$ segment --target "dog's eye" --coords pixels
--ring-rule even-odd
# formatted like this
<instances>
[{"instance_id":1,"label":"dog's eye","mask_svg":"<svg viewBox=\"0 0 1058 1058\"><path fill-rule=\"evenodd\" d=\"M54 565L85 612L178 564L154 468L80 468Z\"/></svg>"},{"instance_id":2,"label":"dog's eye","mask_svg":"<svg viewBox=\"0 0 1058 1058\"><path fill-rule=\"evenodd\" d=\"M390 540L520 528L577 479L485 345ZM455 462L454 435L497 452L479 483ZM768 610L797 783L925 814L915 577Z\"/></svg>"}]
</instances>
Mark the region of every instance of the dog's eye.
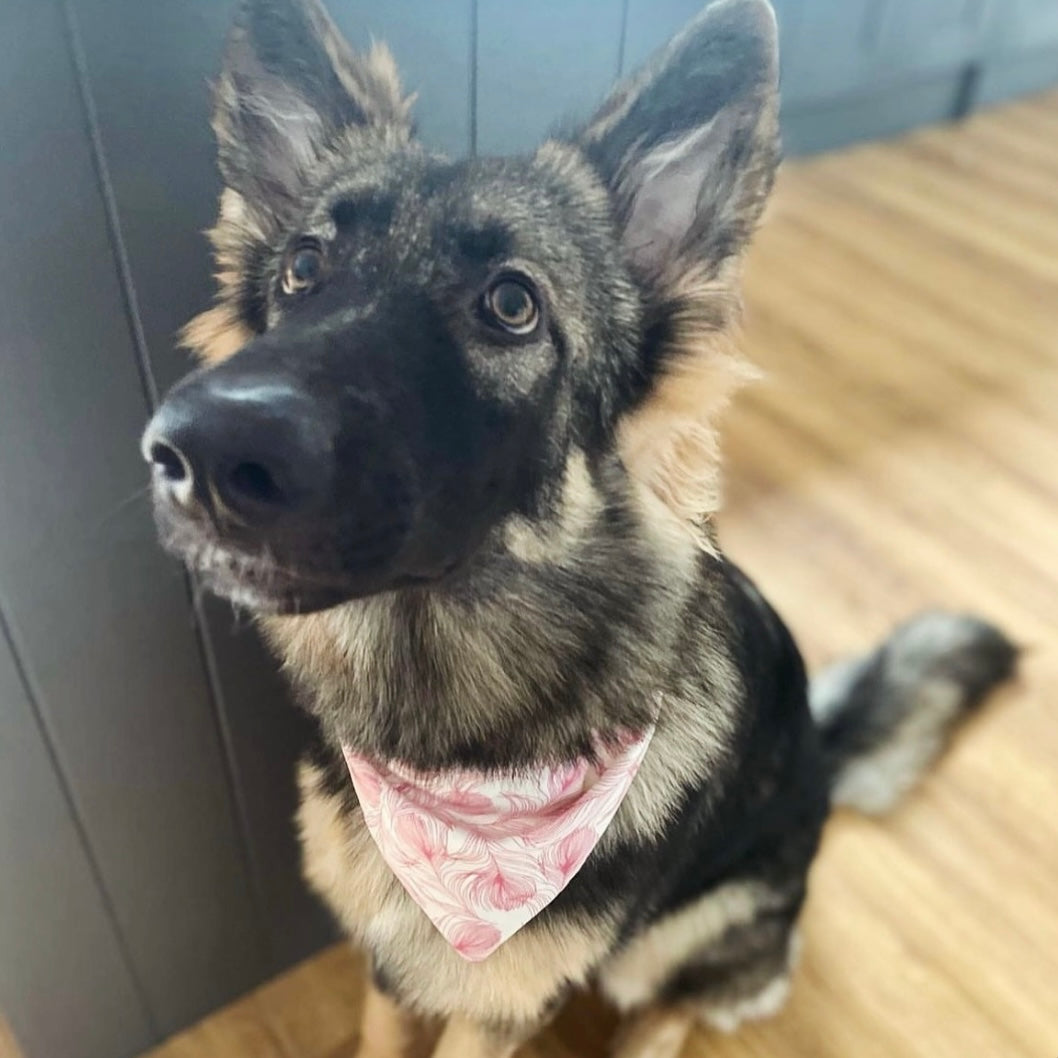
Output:
<instances>
[{"instance_id":1,"label":"dog's eye","mask_svg":"<svg viewBox=\"0 0 1058 1058\"><path fill-rule=\"evenodd\" d=\"M484 306L488 319L510 333L521 335L529 334L536 327L539 317L539 308L536 298L530 288L521 281L505 277L493 284L486 293L484 299Z\"/></svg>"},{"instance_id":2,"label":"dog's eye","mask_svg":"<svg viewBox=\"0 0 1058 1058\"><path fill-rule=\"evenodd\" d=\"M307 294L317 286L323 275L325 259L322 247L314 241L302 241L296 245L287 253L282 270L281 283L283 292L288 295Z\"/></svg>"}]
</instances>

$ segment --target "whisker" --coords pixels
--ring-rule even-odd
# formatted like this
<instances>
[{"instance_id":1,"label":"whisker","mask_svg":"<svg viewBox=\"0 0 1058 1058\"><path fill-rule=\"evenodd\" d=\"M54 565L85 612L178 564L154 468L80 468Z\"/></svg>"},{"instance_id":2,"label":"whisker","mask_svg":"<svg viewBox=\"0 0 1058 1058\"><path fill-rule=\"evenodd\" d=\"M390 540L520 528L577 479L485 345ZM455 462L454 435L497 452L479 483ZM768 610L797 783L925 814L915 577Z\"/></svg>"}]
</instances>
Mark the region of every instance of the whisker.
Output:
<instances>
[{"instance_id":1,"label":"whisker","mask_svg":"<svg viewBox=\"0 0 1058 1058\"><path fill-rule=\"evenodd\" d=\"M120 501L94 524L90 530L91 535L97 534L115 518L138 500L145 498L151 490L151 485L148 481L146 485L133 491L133 493Z\"/></svg>"},{"instance_id":2,"label":"whisker","mask_svg":"<svg viewBox=\"0 0 1058 1058\"><path fill-rule=\"evenodd\" d=\"M191 588L191 598L192 604L193 620L198 620L200 613L204 618L203 603L205 592L205 587L201 578L196 574L190 572L189 576Z\"/></svg>"}]
</instances>

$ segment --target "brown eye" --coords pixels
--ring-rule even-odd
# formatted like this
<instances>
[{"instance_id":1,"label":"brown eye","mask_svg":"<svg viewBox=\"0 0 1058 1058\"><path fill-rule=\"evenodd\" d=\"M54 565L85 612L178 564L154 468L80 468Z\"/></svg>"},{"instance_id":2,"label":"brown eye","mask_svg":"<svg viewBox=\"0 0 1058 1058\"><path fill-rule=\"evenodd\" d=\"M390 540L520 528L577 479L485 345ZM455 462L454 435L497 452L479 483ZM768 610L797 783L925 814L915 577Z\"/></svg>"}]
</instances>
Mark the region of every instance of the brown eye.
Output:
<instances>
[{"instance_id":1,"label":"brown eye","mask_svg":"<svg viewBox=\"0 0 1058 1058\"><path fill-rule=\"evenodd\" d=\"M322 248L316 242L302 242L287 253L283 268L281 282L283 292L288 295L306 294L316 287L322 278L325 258Z\"/></svg>"},{"instance_id":2,"label":"brown eye","mask_svg":"<svg viewBox=\"0 0 1058 1058\"><path fill-rule=\"evenodd\" d=\"M539 318L539 308L536 298L528 286L517 280L506 278L494 283L487 292L484 299L484 306L490 321L511 333L521 335L530 334L535 328Z\"/></svg>"}]
</instances>

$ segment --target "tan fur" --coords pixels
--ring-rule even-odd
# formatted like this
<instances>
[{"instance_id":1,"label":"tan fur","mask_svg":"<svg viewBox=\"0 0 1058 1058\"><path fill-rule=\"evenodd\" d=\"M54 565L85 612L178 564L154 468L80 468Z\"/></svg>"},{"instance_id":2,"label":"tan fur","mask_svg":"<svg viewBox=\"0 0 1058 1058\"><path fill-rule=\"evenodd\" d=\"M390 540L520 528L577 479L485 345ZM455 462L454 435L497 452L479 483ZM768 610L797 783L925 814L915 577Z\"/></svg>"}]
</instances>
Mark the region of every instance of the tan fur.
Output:
<instances>
[{"instance_id":1,"label":"tan fur","mask_svg":"<svg viewBox=\"0 0 1058 1058\"><path fill-rule=\"evenodd\" d=\"M321 791L318 772L304 765L300 773L302 804L299 814L305 875L315 890L325 899L344 928L355 938L393 954L396 961L388 966L403 996L412 1007L428 1011L457 1011L466 1017L484 1022L532 1023L565 984L582 984L614 942L614 925L604 917L518 932L483 963L469 963L460 957L409 897L382 858L359 813L343 814L342 802Z\"/></svg>"},{"instance_id":2,"label":"tan fur","mask_svg":"<svg viewBox=\"0 0 1058 1058\"><path fill-rule=\"evenodd\" d=\"M518 515L508 518L504 526L503 541L513 555L528 563L548 562L563 554L568 555L590 530L600 510L601 498L593 486L585 457L580 451L571 454L567 464L557 516L544 522L536 522Z\"/></svg>"},{"instance_id":3,"label":"tan fur","mask_svg":"<svg viewBox=\"0 0 1058 1058\"><path fill-rule=\"evenodd\" d=\"M695 528L701 546L715 550L703 525L721 506L721 486L718 418L739 388L758 376L756 370L738 355L736 334L739 311L736 266L731 264L716 277L703 265L680 270L665 283L666 292L681 306L672 347L666 358L670 365L645 402L621 423L618 440L622 457L631 474L653 491L682 521Z\"/></svg>"},{"instance_id":4,"label":"tan fur","mask_svg":"<svg viewBox=\"0 0 1058 1058\"><path fill-rule=\"evenodd\" d=\"M391 693L388 660L394 599L383 595L334 607L327 611L295 617L265 617L259 622L272 644L282 655L285 666L307 683L328 687L355 677L358 682L357 694L366 699L383 700ZM426 600L438 638L446 643L451 656L461 658L461 664L448 673L454 683L453 695L468 705L463 722L469 735L474 733L478 719L488 719L473 708L484 710L516 709L518 673L510 671L508 650L512 646L501 637L481 636L479 627L459 621L445 606ZM552 664L546 654L539 657L541 666Z\"/></svg>"},{"instance_id":5,"label":"tan fur","mask_svg":"<svg viewBox=\"0 0 1058 1058\"><path fill-rule=\"evenodd\" d=\"M509 1058L517 1048L521 1040L508 1040L491 1035L479 1025L456 1016L447 1024L432 1058Z\"/></svg>"},{"instance_id":6,"label":"tan fur","mask_svg":"<svg viewBox=\"0 0 1058 1058\"><path fill-rule=\"evenodd\" d=\"M181 334L181 343L208 364L218 362L234 354L253 337L253 332L242 317L238 302L238 291L243 269L243 247L248 242L261 241L267 236L264 222L254 214L240 194L227 187L221 194L218 222L207 234L213 249L216 266L217 304L197 316L186 325Z\"/></svg>"},{"instance_id":7,"label":"tan fur","mask_svg":"<svg viewBox=\"0 0 1058 1058\"><path fill-rule=\"evenodd\" d=\"M570 454L566 467L558 508L554 516L544 521L533 521L519 515L509 517L503 527L503 542L510 552L525 562L561 562L587 541L605 501L592 482L586 459L582 451L576 450ZM657 555L673 567L673 583L685 583L693 573L693 565L697 560L698 534L647 486L633 479L634 501L641 517L641 525L653 544Z\"/></svg>"},{"instance_id":8,"label":"tan fur","mask_svg":"<svg viewBox=\"0 0 1058 1058\"><path fill-rule=\"evenodd\" d=\"M718 639L701 645L711 659L715 693L704 710L702 700L687 700L668 694L658 701L658 725L650 749L620 809L601 841L604 850L609 843L638 842L659 836L676 811L687 788L700 784L703 774L722 774L726 749L731 743L738 707L738 681L725 644ZM647 487L641 484L638 499L645 529L657 552L671 564L671 584L688 583L701 541L694 529Z\"/></svg>"},{"instance_id":9,"label":"tan fur","mask_svg":"<svg viewBox=\"0 0 1058 1058\"><path fill-rule=\"evenodd\" d=\"M14 1037L13 1032L4 1016L0 1013L0 1058L23 1058L23 1053L20 1049Z\"/></svg>"},{"instance_id":10,"label":"tan fur","mask_svg":"<svg viewBox=\"0 0 1058 1058\"><path fill-rule=\"evenodd\" d=\"M240 318L236 309L231 304L221 303L200 314L187 324L181 335L181 343L192 351L203 361L213 363L226 359L235 353L252 338L253 332Z\"/></svg>"}]
</instances>

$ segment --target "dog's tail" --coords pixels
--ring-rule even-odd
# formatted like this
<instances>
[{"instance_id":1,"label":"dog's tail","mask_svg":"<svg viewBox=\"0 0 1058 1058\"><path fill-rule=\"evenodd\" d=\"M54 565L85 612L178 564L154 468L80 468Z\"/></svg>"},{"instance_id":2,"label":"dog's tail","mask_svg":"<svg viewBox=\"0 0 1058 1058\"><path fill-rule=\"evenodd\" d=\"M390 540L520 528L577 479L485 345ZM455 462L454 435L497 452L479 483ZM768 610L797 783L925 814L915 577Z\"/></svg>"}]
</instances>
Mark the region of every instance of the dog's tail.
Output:
<instances>
[{"instance_id":1,"label":"dog's tail","mask_svg":"<svg viewBox=\"0 0 1058 1058\"><path fill-rule=\"evenodd\" d=\"M811 682L810 705L820 731L827 765L830 771L834 803L874 814L888 811L911 789L947 745L955 728L987 695L991 689L1014 673L1018 651L998 629L975 617L929 611L898 627L873 653L834 665Z\"/></svg>"}]
</instances>

